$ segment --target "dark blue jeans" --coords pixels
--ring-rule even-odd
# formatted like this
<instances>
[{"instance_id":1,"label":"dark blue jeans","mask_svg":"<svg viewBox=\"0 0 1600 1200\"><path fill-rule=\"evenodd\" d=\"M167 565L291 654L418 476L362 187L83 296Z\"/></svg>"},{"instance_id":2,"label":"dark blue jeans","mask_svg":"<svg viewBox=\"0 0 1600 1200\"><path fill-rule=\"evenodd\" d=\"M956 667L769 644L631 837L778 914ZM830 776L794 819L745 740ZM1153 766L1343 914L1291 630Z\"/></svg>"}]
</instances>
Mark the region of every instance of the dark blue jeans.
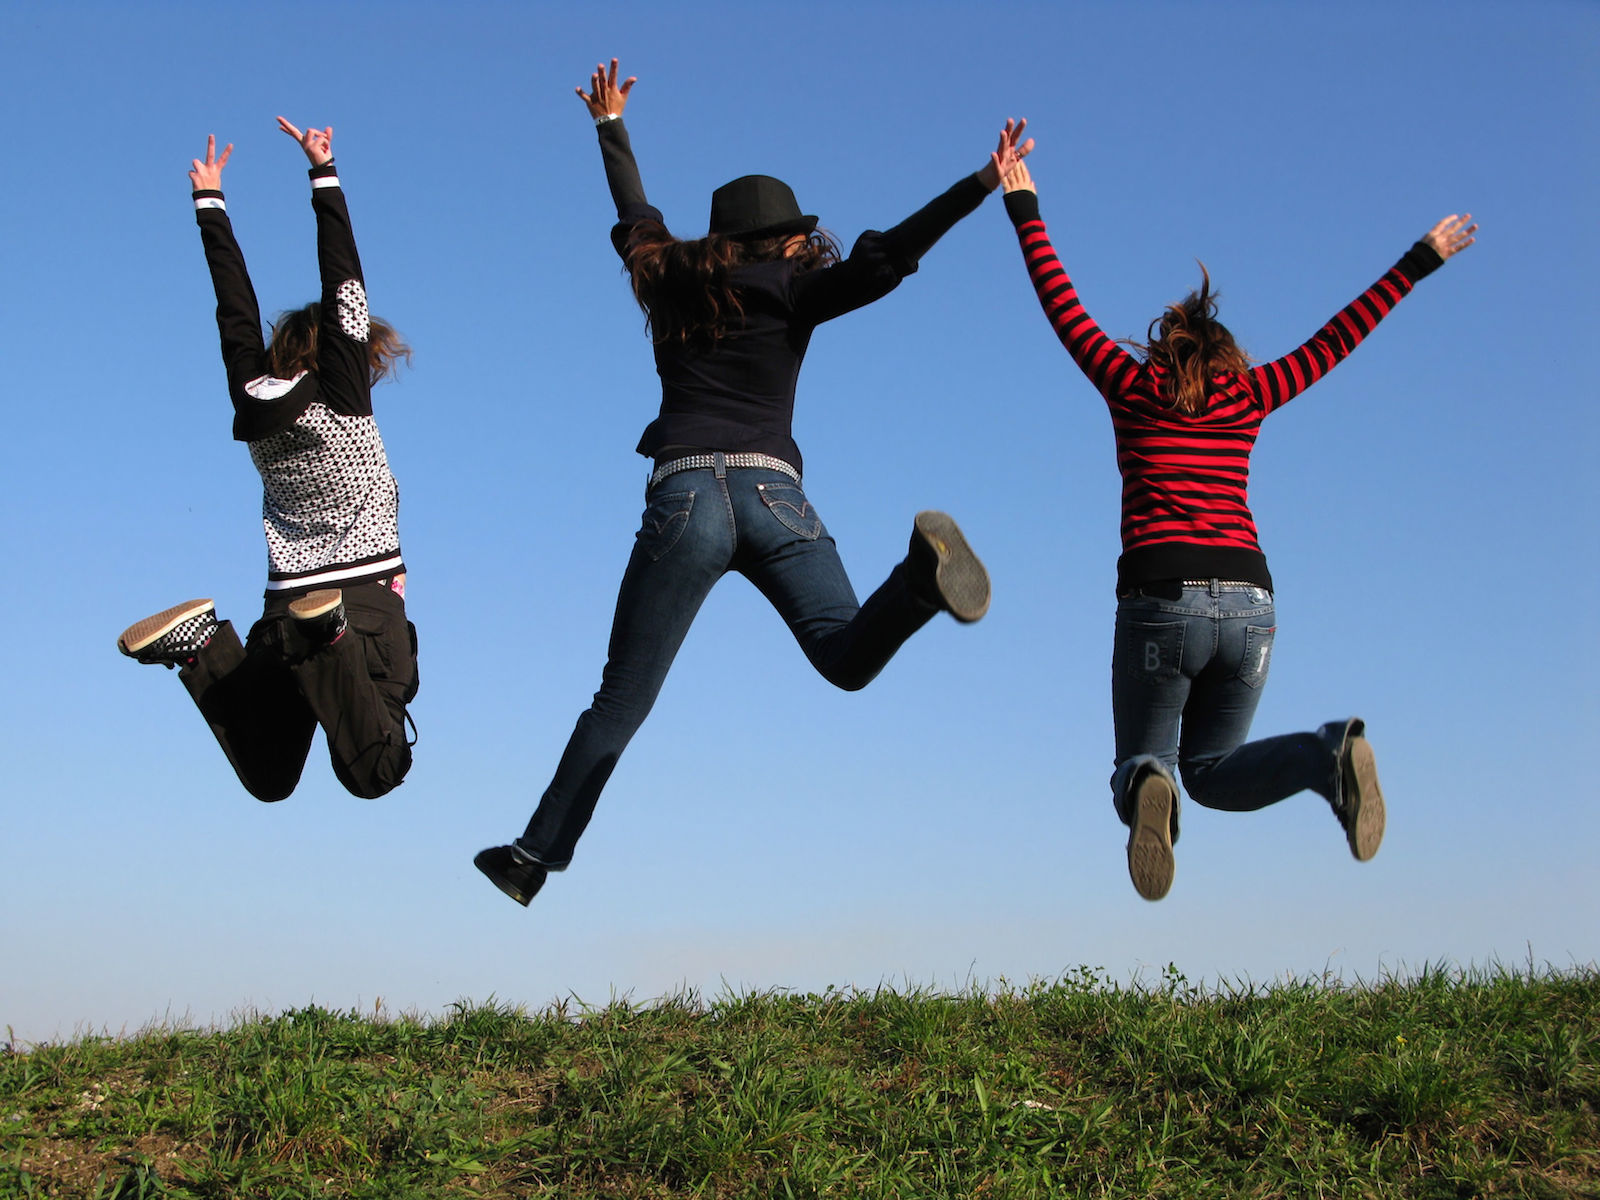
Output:
<instances>
[{"instance_id":1,"label":"dark blue jeans","mask_svg":"<svg viewBox=\"0 0 1600 1200\"><path fill-rule=\"evenodd\" d=\"M730 569L745 575L777 609L813 666L830 682L849 691L863 688L937 609L911 594L904 563L860 606L831 538L798 483L769 468L712 468L673 473L647 491L645 512L620 589L601 686L588 710L581 714L553 778L518 844L551 870L565 867L624 748L647 716L695 616L712 587Z\"/></svg>"},{"instance_id":2,"label":"dark blue jeans","mask_svg":"<svg viewBox=\"0 0 1600 1200\"><path fill-rule=\"evenodd\" d=\"M1112 685L1117 767L1111 782L1119 813L1124 816L1120 793L1135 767L1157 759L1169 776L1180 768L1187 793L1202 806L1233 811L1257 810L1308 788L1331 799L1335 795L1337 762L1333 751L1311 731L1245 742L1269 669L1276 624L1272 594L1264 588L1213 581L1207 586L1175 588L1171 598L1144 593L1123 597L1118 604L1112 668Z\"/></svg>"}]
</instances>

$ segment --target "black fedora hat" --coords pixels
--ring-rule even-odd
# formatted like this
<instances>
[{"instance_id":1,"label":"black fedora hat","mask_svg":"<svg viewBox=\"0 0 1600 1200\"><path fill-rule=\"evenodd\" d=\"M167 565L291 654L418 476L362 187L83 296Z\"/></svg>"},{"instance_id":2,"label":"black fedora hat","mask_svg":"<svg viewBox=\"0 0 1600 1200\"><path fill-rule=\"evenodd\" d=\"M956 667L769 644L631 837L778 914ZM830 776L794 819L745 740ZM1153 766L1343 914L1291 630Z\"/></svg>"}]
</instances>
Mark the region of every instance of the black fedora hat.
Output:
<instances>
[{"instance_id":1,"label":"black fedora hat","mask_svg":"<svg viewBox=\"0 0 1600 1200\"><path fill-rule=\"evenodd\" d=\"M716 189L712 197L709 233L733 237L770 236L811 232L817 225L817 216L802 214L791 189L779 179L762 175L749 175L734 180Z\"/></svg>"}]
</instances>

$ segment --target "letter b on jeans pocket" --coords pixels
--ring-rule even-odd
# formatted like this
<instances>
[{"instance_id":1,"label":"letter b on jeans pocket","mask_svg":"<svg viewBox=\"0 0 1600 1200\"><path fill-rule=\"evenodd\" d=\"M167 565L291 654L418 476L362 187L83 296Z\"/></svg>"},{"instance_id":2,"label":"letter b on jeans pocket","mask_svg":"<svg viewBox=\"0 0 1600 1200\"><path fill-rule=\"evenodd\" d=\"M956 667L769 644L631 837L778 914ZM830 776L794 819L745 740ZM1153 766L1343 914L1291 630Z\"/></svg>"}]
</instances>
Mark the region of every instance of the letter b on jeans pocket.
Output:
<instances>
[{"instance_id":1,"label":"letter b on jeans pocket","mask_svg":"<svg viewBox=\"0 0 1600 1200\"><path fill-rule=\"evenodd\" d=\"M1181 673L1185 626L1182 622L1149 622L1124 620L1119 623L1117 633L1121 641L1117 656L1123 668L1152 680L1161 681L1176 679Z\"/></svg>"}]
</instances>

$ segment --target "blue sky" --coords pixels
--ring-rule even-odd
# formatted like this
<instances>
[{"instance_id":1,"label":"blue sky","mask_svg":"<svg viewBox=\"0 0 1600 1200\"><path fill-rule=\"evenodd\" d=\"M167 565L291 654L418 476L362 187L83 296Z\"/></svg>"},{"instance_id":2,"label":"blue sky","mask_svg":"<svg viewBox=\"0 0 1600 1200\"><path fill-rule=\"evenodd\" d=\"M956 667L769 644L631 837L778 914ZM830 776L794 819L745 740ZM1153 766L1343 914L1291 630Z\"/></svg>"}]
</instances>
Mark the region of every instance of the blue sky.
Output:
<instances>
[{"instance_id":1,"label":"blue sky","mask_svg":"<svg viewBox=\"0 0 1600 1200\"><path fill-rule=\"evenodd\" d=\"M1596 590L1596 222L1600 7L1540 0L1531 4L971 3L672 6L13 4L0 14L12 184L0 198L7 435L0 444L8 688L1 696L0 1021L26 1040L304 1005L435 1011L460 998L529 1004L671 991L1021 981L1090 965L1123 980L1173 963L1192 978L1262 980L1329 970L1361 979L1435 962L1591 964L1597 957L1596 642L1586 615L1550 606ZM680 233L702 232L711 188L744 172L777 173L844 239L893 223L983 161L1005 116L1028 116L1043 213L1089 308L1113 335L1135 335L1208 264L1239 341L1261 359L1287 352L1374 279L1441 215L1472 210L1481 241L1418 288L1344 366L1268 422L1254 460L1252 499L1278 588L1278 649L1254 732L1282 733L1355 712L1368 720L1390 805L1389 835L1374 863L1354 864L1327 806L1309 794L1249 817L1187 808L1173 893L1153 906L1132 892L1106 787L1117 487L1108 417L1039 314L998 197L954 229L896 294L817 333L802 380L795 425L813 498L864 595L898 557L918 508L955 513L994 576L993 610L972 629L937 620L864 693L843 695L816 678L767 604L737 576L712 593L651 718L619 766L572 868L522 911L473 871L472 853L519 831L599 678L612 604L641 506L644 462L630 451L659 398L643 328L605 238L611 218L592 130L572 89L609 54L640 79L628 115L647 189ZM231 215L268 311L315 295L313 228L300 152L273 127L274 116L332 125L373 303L416 347L414 370L374 398L403 497L402 532L423 656L416 766L404 787L379 802L345 795L317 745L297 795L272 807L246 796L174 676L118 657L114 636L143 614L201 594L242 625L257 616L264 569L257 476L235 442L185 170L212 131L237 147L226 177Z\"/></svg>"}]
</instances>

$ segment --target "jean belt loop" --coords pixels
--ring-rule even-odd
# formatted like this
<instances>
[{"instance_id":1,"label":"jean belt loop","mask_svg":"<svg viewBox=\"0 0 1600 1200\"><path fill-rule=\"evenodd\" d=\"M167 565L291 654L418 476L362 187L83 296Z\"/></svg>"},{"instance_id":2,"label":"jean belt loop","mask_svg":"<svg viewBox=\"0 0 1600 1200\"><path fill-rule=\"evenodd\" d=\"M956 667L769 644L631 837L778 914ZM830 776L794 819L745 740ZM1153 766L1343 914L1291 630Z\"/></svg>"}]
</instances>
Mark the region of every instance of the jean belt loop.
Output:
<instances>
[{"instance_id":1,"label":"jean belt loop","mask_svg":"<svg viewBox=\"0 0 1600 1200\"><path fill-rule=\"evenodd\" d=\"M723 452L713 452L712 456L712 463L716 478L720 481L725 481L727 468L726 457Z\"/></svg>"},{"instance_id":2,"label":"jean belt loop","mask_svg":"<svg viewBox=\"0 0 1600 1200\"><path fill-rule=\"evenodd\" d=\"M1213 599L1220 597L1221 589L1221 581L1214 577L1209 580L1209 587L1210 593Z\"/></svg>"}]
</instances>

